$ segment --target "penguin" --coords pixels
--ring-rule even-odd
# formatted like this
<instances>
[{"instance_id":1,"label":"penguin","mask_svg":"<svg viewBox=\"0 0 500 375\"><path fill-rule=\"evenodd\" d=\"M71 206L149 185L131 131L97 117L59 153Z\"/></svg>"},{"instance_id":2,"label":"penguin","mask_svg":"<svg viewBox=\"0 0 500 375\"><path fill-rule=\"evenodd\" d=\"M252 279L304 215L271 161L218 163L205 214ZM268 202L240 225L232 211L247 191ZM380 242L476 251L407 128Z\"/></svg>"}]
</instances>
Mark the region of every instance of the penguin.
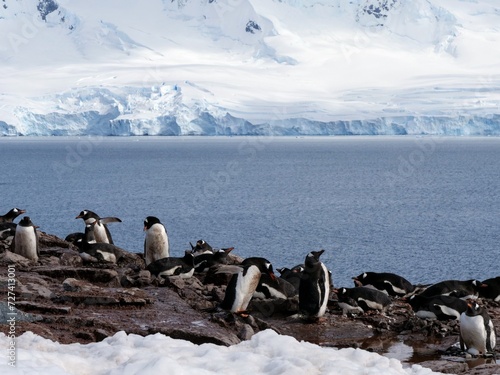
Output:
<instances>
[{"instance_id":1,"label":"penguin","mask_svg":"<svg viewBox=\"0 0 500 375\"><path fill-rule=\"evenodd\" d=\"M325 250L309 252L305 258L304 269L300 280L299 289L299 311L306 319L319 319L325 314L330 292L330 283L329 272L327 268L319 259Z\"/></svg>"},{"instance_id":2,"label":"penguin","mask_svg":"<svg viewBox=\"0 0 500 375\"><path fill-rule=\"evenodd\" d=\"M80 255L85 258L86 258L85 254L87 254L99 260L116 264L123 256L126 251L112 244L106 243L101 243L96 240L94 230L97 225L97 220L91 223L86 225L84 238L76 241L76 245L79 247L80 253L85 253Z\"/></svg>"},{"instance_id":3,"label":"penguin","mask_svg":"<svg viewBox=\"0 0 500 375\"><path fill-rule=\"evenodd\" d=\"M423 319L430 318L430 319L447 320L460 319L460 315L467 310L467 302L462 299L453 296L439 295L429 297L418 295L413 295L407 299L416 316Z\"/></svg>"},{"instance_id":4,"label":"penguin","mask_svg":"<svg viewBox=\"0 0 500 375\"><path fill-rule=\"evenodd\" d=\"M30 217L24 216L17 225L13 241L11 247L14 253L21 255L29 259L34 261L38 261L40 255L39 250L39 245L38 234L36 230L37 227L31 221Z\"/></svg>"},{"instance_id":5,"label":"penguin","mask_svg":"<svg viewBox=\"0 0 500 375\"><path fill-rule=\"evenodd\" d=\"M213 254L214 252L213 248L205 241L201 239L197 241L195 246L193 246L190 241L191 251L191 253L196 257L205 254Z\"/></svg>"},{"instance_id":6,"label":"penguin","mask_svg":"<svg viewBox=\"0 0 500 375\"><path fill-rule=\"evenodd\" d=\"M466 349L469 354L486 356L486 355L490 354L494 355L494 351L496 344L496 333L491 319L487 312L476 302L469 300L467 304L467 310L460 315L460 348L465 351Z\"/></svg>"},{"instance_id":7,"label":"penguin","mask_svg":"<svg viewBox=\"0 0 500 375\"><path fill-rule=\"evenodd\" d=\"M146 268L153 275L157 277L161 277L178 276L181 278L189 278L193 276L194 272L194 259L193 255L189 252L185 252L184 257L169 257L156 260L149 264Z\"/></svg>"},{"instance_id":8,"label":"penguin","mask_svg":"<svg viewBox=\"0 0 500 375\"><path fill-rule=\"evenodd\" d=\"M101 218L95 213L89 210L82 210L76 219L80 218L84 220L85 224L97 223L94 229L95 234L95 238L98 243L106 243L113 244L112 236L106 224L114 222L122 222L121 219L114 217L109 217Z\"/></svg>"},{"instance_id":9,"label":"penguin","mask_svg":"<svg viewBox=\"0 0 500 375\"><path fill-rule=\"evenodd\" d=\"M223 248L218 250L214 252L209 252L198 255L194 257L195 272L199 273L206 272L212 267L223 264L227 264L227 257L230 252L235 248L231 247L229 248Z\"/></svg>"},{"instance_id":10,"label":"penguin","mask_svg":"<svg viewBox=\"0 0 500 375\"><path fill-rule=\"evenodd\" d=\"M281 268L276 270L280 273L280 278L288 282L289 283L294 287L295 291L294 295L298 295L299 288L301 275L302 273L303 267L300 269L294 267L294 268L290 269L286 267Z\"/></svg>"},{"instance_id":11,"label":"penguin","mask_svg":"<svg viewBox=\"0 0 500 375\"><path fill-rule=\"evenodd\" d=\"M267 274L262 274L257 287L253 295L254 298L263 299L287 299L294 296L298 294L298 292L293 285L281 277L277 277L273 278Z\"/></svg>"},{"instance_id":12,"label":"penguin","mask_svg":"<svg viewBox=\"0 0 500 375\"><path fill-rule=\"evenodd\" d=\"M272 279L276 279L272 265L267 259L258 257L253 257L247 258L237 267L237 272L232 276L230 281L227 286L224 298L219 307L242 316L247 316L247 309L250 302L257 287L262 274L267 274Z\"/></svg>"},{"instance_id":13,"label":"penguin","mask_svg":"<svg viewBox=\"0 0 500 375\"><path fill-rule=\"evenodd\" d=\"M364 272L358 276L353 278L355 286L366 286L371 285L377 289L385 292L391 296L403 296L414 291L415 287L414 285L404 278L393 273Z\"/></svg>"},{"instance_id":14,"label":"penguin","mask_svg":"<svg viewBox=\"0 0 500 375\"><path fill-rule=\"evenodd\" d=\"M17 224L13 223L0 223L0 240L12 240L15 234L15 229L16 231Z\"/></svg>"},{"instance_id":15,"label":"penguin","mask_svg":"<svg viewBox=\"0 0 500 375\"><path fill-rule=\"evenodd\" d=\"M500 302L500 277L494 277L496 278L492 278L482 281L483 286L479 289L479 295L480 297L490 299L496 302Z\"/></svg>"},{"instance_id":16,"label":"penguin","mask_svg":"<svg viewBox=\"0 0 500 375\"><path fill-rule=\"evenodd\" d=\"M15 219L22 214L23 214L27 211L17 208L13 208L4 215L1 215L0 218L0 223L12 223L14 219Z\"/></svg>"},{"instance_id":17,"label":"penguin","mask_svg":"<svg viewBox=\"0 0 500 375\"><path fill-rule=\"evenodd\" d=\"M447 280L439 282L428 287L422 291L419 295L429 297L437 295L449 295L464 299L473 298L477 298L480 290L483 284L479 280L475 280L471 279L471 280L462 281L458 280Z\"/></svg>"},{"instance_id":18,"label":"penguin","mask_svg":"<svg viewBox=\"0 0 500 375\"><path fill-rule=\"evenodd\" d=\"M336 290L340 306L344 309L343 303L355 307L359 307L364 313L368 310L376 310L383 311L391 302L391 300L387 294L377 289L369 287L361 286L362 287L346 288L341 288Z\"/></svg>"},{"instance_id":19,"label":"penguin","mask_svg":"<svg viewBox=\"0 0 500 375\"><path fill-rule=\"evenodd\" d=\"M170 256L169 249L169 240L167 232L164 226L157 217L149 216L144 221L144 230L146 233L144 243L144 257L146 266L157 260L164 258L168 258Z\"/></svg>"}]
</instances>

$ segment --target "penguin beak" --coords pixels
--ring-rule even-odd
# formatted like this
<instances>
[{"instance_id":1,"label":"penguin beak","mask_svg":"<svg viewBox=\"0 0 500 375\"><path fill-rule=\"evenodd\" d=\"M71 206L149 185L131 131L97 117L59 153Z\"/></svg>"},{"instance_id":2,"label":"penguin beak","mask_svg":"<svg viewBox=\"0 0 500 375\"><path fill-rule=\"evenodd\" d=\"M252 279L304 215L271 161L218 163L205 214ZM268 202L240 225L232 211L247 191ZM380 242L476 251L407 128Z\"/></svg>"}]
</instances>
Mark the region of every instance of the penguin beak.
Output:
<instances>
[{"instance_id":1,"label":"penguin beak","mask_svg":"<svg viewBox=\"0 0 500 375\"><path fill-rule=\"evenodd\" d=\"M234 248L235 247L231 247L229 248L223 248L222 250L227 254L229 254Z\"/></svg>"},{"instance_id":2,"label":"penguin beak","mask_svg":"<svg viewBox=\"0 0 500 375\"><path fill-rule=\"evenodd\" d=\"M147 231L147 226L144 226L143 231Z\"/></svg>"},{"instance_id":3,"label":"penguin beak","mask_svg":"<svg viewBox=\"0 0 500 375\"><path fill-rule=\"evenodd\" d=\"M20 209L19 212L19 214L23 214L26 213L26 210Z\"/></svg>"},{"instance_id":4,"label":"penguin beak","mask_svg":"<svg viewBox=\"0 0 500 375\"><path fill-rule=\"evenodd\" d=\"M78 219L83 217L80 215L76 216L75 219Z\"/></svg>"},{"instance_id":5,"label":"penguin beak","mask_svg":"<svg viewBox=\"0 0 500 375\"><path fill-rule=\"evenodd\" d=\"M276 275L272 272L270 272L269 275L273 281L276 281L277 279Z\"/></svg>"}]
</instances>

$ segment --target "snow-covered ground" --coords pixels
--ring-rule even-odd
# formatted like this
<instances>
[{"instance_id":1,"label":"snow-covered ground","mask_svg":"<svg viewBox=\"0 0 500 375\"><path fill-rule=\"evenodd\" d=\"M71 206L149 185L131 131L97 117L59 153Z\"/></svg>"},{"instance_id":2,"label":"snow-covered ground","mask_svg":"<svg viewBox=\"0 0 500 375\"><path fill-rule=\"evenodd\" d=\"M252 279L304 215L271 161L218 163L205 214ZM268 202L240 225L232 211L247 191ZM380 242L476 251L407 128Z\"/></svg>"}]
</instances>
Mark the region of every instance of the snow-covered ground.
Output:
<instances>
[{"instance_id":1,"label":"snow-covered ground","mask_svg":"<svg viewBox=\"0 0 500 375\"><path fill-rule=\"evenodd\" d=\"M1 0L0 12L0 135L68 135L91 134L113 135L258 134L404 134L500 135L500 9L497 0L216 0L110 0L106 1L34 0Z\"/></svg>"},{"instance_id":2,"label":"snow-covered ground","mask_svg":"<svg viewBox=\"0 0 500 375\"><path fill-rule=\"evenodd\" d=\"M422 375L435 373L417 364L405 369L400 361L360 349L346 349L322 348L316 345L298 341L291 337L277 334L273 331L267 330L254 335L251 340L229 347L217 346L213 344L196 345L186 341L178 340L159 334L144 337L120 332L102 342L84 345L78 344L62 345L27 332L16 339L17 353L14 357L16 367L11 367L8 362L8 338L0 332L1 355L0 371L4 375L35 374L44 375L79 375L128 374L155 375L160 373L177 374L218 375L249 374L290 375L321 374L356 375L361 374L384 375L407 374Z\"/></svg>"}]
</instances>

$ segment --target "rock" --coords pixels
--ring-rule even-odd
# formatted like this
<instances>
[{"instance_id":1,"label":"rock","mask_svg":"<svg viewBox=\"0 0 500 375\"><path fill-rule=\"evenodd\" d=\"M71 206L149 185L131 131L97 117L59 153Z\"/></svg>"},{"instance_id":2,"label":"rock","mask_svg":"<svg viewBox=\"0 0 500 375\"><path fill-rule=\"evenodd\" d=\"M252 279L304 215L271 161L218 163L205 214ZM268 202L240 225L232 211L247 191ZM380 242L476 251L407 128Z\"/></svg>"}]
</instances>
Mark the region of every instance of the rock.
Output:
<instances>
[{"instance_id":1,"label":"rock","mask_svg":"<svg viewBox=\"0 0 500 375\"><path fill-rule=\"evenodd\" d=\"M13 266L19 270L24 270L28 269L36 263L20 255L14 253L8 250L0 255L0 266Z\"/></svg>"},{"instance_id":2,"label":"rock","mask_svg":"<svg viewBox=\"0 0 500 375\"><path fill-rule=\"evenodd\" d=\"M42 275L44 275L56 279L63 280L68 278L83 279L95 284L111 287L117 287L121 285L118 278L118 274L117 270L79 267L67 267L59 266L61 267L50 268L38 267L35 271Z\"/></svg>"}]
</instances>

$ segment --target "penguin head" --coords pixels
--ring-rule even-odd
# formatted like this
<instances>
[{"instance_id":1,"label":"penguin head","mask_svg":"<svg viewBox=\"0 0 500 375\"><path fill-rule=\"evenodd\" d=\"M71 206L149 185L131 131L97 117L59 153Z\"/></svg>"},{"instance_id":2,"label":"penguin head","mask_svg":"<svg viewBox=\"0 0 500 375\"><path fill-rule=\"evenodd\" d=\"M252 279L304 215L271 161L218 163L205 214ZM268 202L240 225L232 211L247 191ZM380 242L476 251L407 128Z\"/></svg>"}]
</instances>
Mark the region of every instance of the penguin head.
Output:
<instances>
[{"instance_id":1,"label":"penguin head","mask_svg":"<svg viewBox=\"0 0 500 375\"><path fill-rule=\"evenodd\" d=\"M148 216L144 221L144 231L148 230L150 228L155 224L161 224L160 220L156 217L152 216Z\"/></svg>"},{"instance_id":2,"label":"penguin head","mask_svg":"<svg viewBox=\"0 0 500 375\"><path fill-rule=\"evenodd\" d=\"M476 316L481 315L483 310L481 306L476 302L471 300L470 299L467 303L467 307L466 314L468 316Z\"/></svg>"},{"instance_id":3,"label":"penguin head","mask_svg":"<svg viewBox=\"0 0 500 375\"><path fill-rule=\"evenodd\" d=\"M27 227L31 226L35 227L31 220L29 216L24 216L20 221L18 225L25 227Z\"/></svg>"},{"instance_id":4,"label":"penguin head","mask_svg":"<svg viewBox=\"0 0 500 375\"><path fill-rule=\"evenodd\" d=\"M7 215L10 215L16 217L20 215L25 213L27 211L17 208L17 207L10 210Z\"/></svg>"},{"instance_id":5,"label":"penguin head","mask_svg":"<svg viewBox=\"0 0 500 375\"><path fill-rule=\"evenodd\" d=\"M74 219L78 219L80 218L84 220L86 222L90 222L95 221L100 219L100 217L95 213L89 210L84 210L80 212L80 214Z\"/></svg>"}]
</instances>

